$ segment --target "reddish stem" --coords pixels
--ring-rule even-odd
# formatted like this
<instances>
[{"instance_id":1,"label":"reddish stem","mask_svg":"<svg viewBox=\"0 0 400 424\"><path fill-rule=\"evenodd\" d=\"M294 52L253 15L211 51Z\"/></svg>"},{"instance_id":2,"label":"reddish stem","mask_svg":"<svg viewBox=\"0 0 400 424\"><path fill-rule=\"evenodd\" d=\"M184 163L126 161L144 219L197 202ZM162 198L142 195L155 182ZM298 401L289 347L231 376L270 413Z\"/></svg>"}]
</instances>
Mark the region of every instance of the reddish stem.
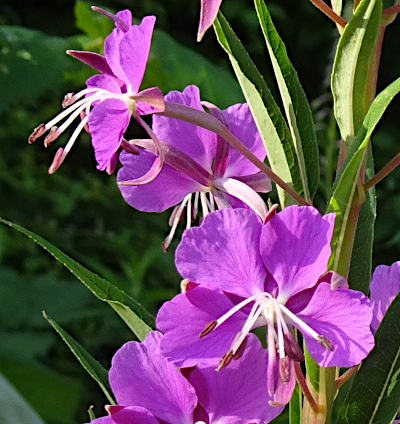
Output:
<instances>
[{"instance_id":1,"label":"reddish stem","mask_svg":"<svg viewBox=\"0 0 400 424\"><path fill-rule=\"evenodd\" d=\"M317 402L316 402L309 389L306 381L304 376L299 362L294 361L294 367L295 371L296 379L303 393L309 404L313 410L316 414L319 410L319 406Z\"/></svg>"},{"instance_id":2,"label":"reddish stem","mask_svg":"<svg viewBox=\"0 0 400 424\"><path fill-rule=\"evenodd\" d=\"M335 384L337 390L338 389L345 383L356 373L358 369L358 365L352 367L345 372L339 377L335 380Z\"/></svg>"},{"instance_id":3,"label":"reddish stem","mask_svg":"<svg viewBox=\"0 0 400 424\"><path fill-rule=\"evenodd\" d=\"M390 161L377 173L369 180L364 184L364 189L367 190L378 183L389 174L399 165L400 165L400 153L399 153Z\"/></svg>"},{"instance_id":4,"label":"reddish stem","mask_svg":"<svg viewBox=\"0 0 400 424\"><path fill-rule=\"evenodd\" d=\"M382 11L382 15L386 16L399 13L400 11L400 4L397 4L393 6L386 9Z\"/></svg>"},{"instance_id":5,"label":"reddish stem","mask_svg":"<svg viewBox=\"0 0 400 424\"><path fill-rule=\"evenodd\" d=\"M337 14L322 0L310 0L310 2L327 16L334 22L338 25L343 28L347 25L347 21Z\"/></svg>"}]
</instances>

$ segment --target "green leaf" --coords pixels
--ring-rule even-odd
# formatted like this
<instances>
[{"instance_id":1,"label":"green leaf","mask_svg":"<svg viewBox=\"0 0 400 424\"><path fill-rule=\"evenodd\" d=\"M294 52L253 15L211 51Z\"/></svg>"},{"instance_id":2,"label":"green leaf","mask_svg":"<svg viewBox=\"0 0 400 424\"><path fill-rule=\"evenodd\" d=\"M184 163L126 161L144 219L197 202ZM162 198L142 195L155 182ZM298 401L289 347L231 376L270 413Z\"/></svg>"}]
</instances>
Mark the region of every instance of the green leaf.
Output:
<instances>
[{"instance_id":1,"label":"green leaf","mask_svg":"<svg viewBox=\"0 0 400 424\"><path fill-rule=\"evenodd\" d=\"M259 20L265 39L279 89L287 120L291 133L297 158L303 188L306 200L311 201L318 187L319 173L319 158L318 149L313 119L310 107L304 91L301 85L297 74L287 54L286 48L278 33L275 28L268 10L265 4L264 0L255 0L255 4Z\"/></svg>"},{"instance_id":2,"label":"green leaf","mask_svg":"<svg viewBox=\"0 0 400 424\"><path fill-rule=\"evenodd\" d=\"M67 345L73 354L78 360L82 366L88 373L98 384L111 404L116 404L110 393L111 390L108 381L108 374L107 372L98 361L93 358L86 349L82 346L59 325L43 311L43 316L60 336Z\"/></svg>"},{"instance_id":3,"label":"green leaf","mask_svg":"<svg viewBox=\"0 0 400 424\"><path fill-rule=\"evenodd\" d=\"M77 0L75 3L74 8L75 24L79 29L92 38L100 38L102 39L110 33L114 29L114 24L111 20L106 18L102 15L98 13L93 12L87 2L81 0Z\"/></svg>"},{"instance_id":4,"label":"green leaf","mask_svg":"<svg viewBox=\"0 0 400 424\"><path fill-rule=\"evenodd\" d=\"M49 370L43 366L29 364L4 357L0 357L0 371L39 415L47 422L62 424L69 424L74 421L83 397L83 387L77 380ZM1 412L5 409L0 406L0 422L3 424L3 420L1 420ZM21 424L30 424L30 421L21 421ZM13 424L18 423L18 421L12 421Z\"/></svg>"},{"instance_id":5,"label":"green leaf","mask_svg":"<svg viewBox=\"0 0 400 424\"><path fill-rule=\"evenodd\" d=\"M135 333L139 340L143 340L148 332L152 330L153 318L145 309L142 305L129 296L123 291L108 281L100 277L81 265L50 243L41 237L23 227L0 218L0 222L16 230L25 235L51 254L54 258L62 264L90 290L96 297L110 305L120 316L125 322L131 330Z\"/></svg>"},{"instance_id":6,"label":"green leaf","mask_svg":"<svg viewBox=\"0 0 400 424\"><path fill-rule=\"evenodd\" d=\"M282 115L263 78L240 41L220 11L214 23L214 28L219 42L228 55L235 73L251 111L265 146L270 167L283 181L292 186L301 194L302 188L298 166L289 129ZM278 187L278 194L282 208L294 203L293 199Z\"/></svg>"},{"instance_id":7,"label":"green leaf","mask_svg":"<svg viewBox=\"0 0 400 424\"><path fill-rule=\"evenodd\" d=\"M296 384L295 388L292 395L289 405L289 424L300 424L301 422L302 399L302 394L299 388L298 384Z\"/></svg>"},{"instance_id":8,"label":"green leaf","mask_svg":"<svg viewBox=\"0 0 400 424\"><path fill-rule=\"evenodd\" d=\"M327 212L336 212L335 227L331 245L332 249L332 254L330 260L329 268L346 275L348 271L344 271L351 258L348 249L344 249L343 243L350 243L351 249L353 241L346 237L346 228L348 224L349 214L356 190L358 176L365 158L366 150L367 145L373 131L380 120L384 112L392 100L400 91L400 78L398 78L377 96L373 102L368 112L353 144L349 151L348 158L343 167L340 177L328 206ZM355 153L353 155L353 149L357 149ZM360 196L363 196L363 192L360 192Z\"/></svg>"},{"instance_id":9,"label":"green leaf","mask_svg":"<svg viewBox=\"0 0 400 424\"><path fill-rule=\"evenodd\" d=\"M32 105L39 97L53 94L58 94L63 86L65 72L74 70L76 66L74 60L65 54L65 49L74 47L70 40L48 35L38 31L16 26L0 26L0 93L0 113L11 105L18 104Z\"/></svg>"},{"instance_id":10,"label":"green leaf","mask_svg":"<svg viewBox=\"0 0 400 424\"><path fill-rule=\"evenodd\" d=\"M7 380L0 374L0 422L3 424L45 424L43 420L39 416L23 398Z\"/></svg>"},{"instance_id":11,"label":"green leaf","mask_svg":"<svg viewBox=\"0 0 400 424\"><path fill-rule=\"evenodd\" d=\"M143 88L155 86L160 87L164 93L173 90L183 90L187 85L194 84L200 88L202 99L212 102L222 108L224 108L238 102L243 102L243 96L237 82L230 72L215 65L201 55L179 43L166 33L160 30L155 30L153 37L149 60L146 69L144 80L142 86Z\"/></svg>"},{"instance_id":12,"label":"green leaf","mask_svg":"<svg viewBox=\"0 0 400 424\"><path fill-rule=\"evenodd\" d=\"M400 309L400 295L398 295L387 311L382 322L375 335L376 341L375 347L368 357L364 360L359 370L355 376L351 387L347 395L338 420L336 424L387 424L391 423L396 414L399 407L400 391L400 327L399 323Z\"/></svg>"},{"instance_id":13,"label":"green leaf","mask_svg":"<svg viewBox=\"0 0 400 424\"><path fill-rule=\"evenodd\" d=\"M375 85L371 82L373 70L369 74L370 68L370 62L378 32L382 7L382 0L362 0L356 10L352 18L346 26L338 45L333 67L331 84L334 101L334 111L341 135L347 146L351 145L355 136L360 128L371 101L372 94L369 90Z\"/></svg>"}]
</instances>

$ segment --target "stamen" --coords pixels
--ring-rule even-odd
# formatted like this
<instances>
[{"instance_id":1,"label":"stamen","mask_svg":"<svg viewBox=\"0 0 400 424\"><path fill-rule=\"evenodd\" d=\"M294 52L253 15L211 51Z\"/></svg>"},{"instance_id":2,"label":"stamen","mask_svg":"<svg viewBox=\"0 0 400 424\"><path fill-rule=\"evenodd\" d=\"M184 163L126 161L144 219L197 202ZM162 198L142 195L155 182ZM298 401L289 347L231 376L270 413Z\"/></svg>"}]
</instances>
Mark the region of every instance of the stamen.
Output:
<instances>
[{"instance_id":1,"label":"stamen","mask_svg":"<svg viewBox=\"0 0 400 424\"><path fill-rule=\"evenodd\" d=\"M66 156L68 152L69 152L77 138L81 132L83 128L86 124L88 122L89 116L86 116L78 125L71 136L66 145L64 151L65 149L65 156Z\"/></svg>"},{"instance_id":2,"label":"stamen","mask_svg":"<svg viewBox=\"0 0 400 424\"><path fill-rule=\"evenodd\" d=\"M207 216L209 213L209 211L207 203L206 193L202 192L200 193L200 197L202 208L203 218Z\"/></svg>"},{"instance_id":3,"label":"stamen","mask_svg":"<svg viewBox=\"0 0 400 424\"><path fill-rule=\"evenodd\" d=\"M199 335L200 339L201 338L205 336L215 329L217 325L217 320L215 320L206 324L206 325L202 331Z\"/></svg>"},{"instance_id":4,"label":"stamen","mask_svg":"<svg viewBox=\"0 0 400 424\"><path fill-rule=\"evenodd\" d=\"M215 210L214 196L213 195L211 191L208 193L209 197L208 205L211 212L214 212Z\"/></svg>"},{"instance_id":5,"label":"stamen","mask_svg":"<svg viewBox=\"0 0 400 424\"><path fill-rule=\"evenodd\" d=\"M231 362L233 358L233 354L232 351L229 351L224 354L219 363L217 369L216 367L216 371L219 371L225 367Z\"/></svg>"},{"instance_id":6,"label":"stamen","mask_svg":"<svg viewBox=\"0 0 400 424\"><path fill-rule=\"evenodd\" d=\"M290 360L288 356L283 357L285 358L280 358L279 361L279 371L280 379L285 383L289 382L290 378Z\"/></svg>"},{"instance_id":7,"label":"stamen","mask_svg":"<svg viewBox=\"0 0 400 424\"><path fill-rule=\"evenodd\" d=\"M183 200L179 206L176 212L172 225L170 232L164 241L163 241L161 245L164 251L167 252L167 250L172 240L177 228L180 219L183 211L192 194L188 194Z\"/></svg>"},{"instance_id":8,"label":"stamen","mask_svg":"<svg viewBox=\"0 0 400 424\"><path fill-rule=\"evenodd\" d=\"M48 173L51 174L55 173L56 171L61 165L64 160L65 156L64 153L64 149L60 147L56 152L53 161L48 170Z\"/></svg>"},{"instance_id":9,"label":"stamen","mask_svg":"<svg viewBox=\"0 0 400 424\"><path fill-rule=\"evenodd\" d=\"M199 197L200 193L196 191L194 199L193 214L193 219L196 219L198 213L198 209Z\"/></svg>"},{"instance_id":10,"label":"stamen","mask_svg":"<svg viewBox=\"0 0 400 424\"><path fill-rule=\"evenodd\" d=\"M46 125L42 123L36 127L30 135L28 139L28 143L32 144L33 142L47 131Z\"/></svg>"},{"instance_id":11,"label":"stamen","mask_svg":"<svg viewBox=\"0 0 400 424\"><path fill-rule=\"evenodd\" d=\"M47 136L45 137L44 142L44 146L47 148L52 142L58 138L61 133L57 127L56 126L51 128Z\"/></svg>"},{"instance_id":12,"label":"stamen","mask_svg":"<svg viewBox=\"0 0 400 424\"><path fill-rule=\"evenodd\" d=\"M273 305L276 317L276 322L278 333L277 335L278 339L278 343L279 355L281 360L285 358L286 354L285 355L284 340L282 325L282 322L284 322L281 311L280 312L279 306L276 301L273 301Z\"/></svg>"},{"instance_id":13,"label":"stamen","mask_svg":"<svg viewBox=\"0 0 400 424\"><path fill-rule=\"evenodd\" d=\"M63 100L61 104L63 109L64 108L68 107L77 99L74 99L74 94L75 93L71 92L65 95Z\"/></svg>"},{"instance_id":14,"label":"stamen","mask_svg":"<svg viewBox=\"0 0 400 424\"><path fill-rule=\"evenodd\" d=\"M293 334L289 331L284 333L284 336L285 350L290 359L291 359L297 362L303 362L304 360L304 354L299 345Z\"/></svg>"},{"instance_id":15,"label":"stamen","mask_svg":"<svg viewBox=\"0 0 400 424\"><path fill-rule=\"evenodd\" d=\"M226 313L217 320L217 326L219 326L229 318L237 312L256 298L256 294L244 300L236 305L232 308Z\"/></svg>"},{"instance_id":16,"label":"stamen","mask_svg":"<svg viewBox=\"0 0 400 424\"><path fill-rule=\"evenodd\" d=\"M333 345L325 336L319 335L318 337L318 341L322 346L331 351L335 350Z\"/></svg>"},{"instance_id":17,"label":"stamen","mask_svg":"<svg viewBox=\"0 0 400 424\"><path fill-rule=\"evenodd\" d=\"M233 353L236 355L242 344L247 337L254 325L260 315L263 311L263 306L261 306L257 303L255 303L241 331L239 336L237 338L233 343L231 348Z\"/></svg>"},{"instance_id":18,"label":"stamen","mask_svg":"<svg viewBox=\"0 0 400 424\"><path fill-rule=\"evenodd\" d=\"M238 360L243 354L245 350L247 343L248 339L248 335L246 335L246 336L243 340L239 346L233 354L233 358L234 360ZM237 336L238 336L242 333L240 331Z\"/></svg>"},{"instance_id":19,"label":"stamen","mask_svg":"<svg viewBox=\"0 0 400 424\"><path fill-rule=\"evenodd\" d=\"M191 201L192 195L190 195L190 196L187 203L186 211L187 215L186 218L186 229L192 228L191 227L191 216L192 210L191 212L192 207L192 203Z\"/></svg>"}]
</instances>

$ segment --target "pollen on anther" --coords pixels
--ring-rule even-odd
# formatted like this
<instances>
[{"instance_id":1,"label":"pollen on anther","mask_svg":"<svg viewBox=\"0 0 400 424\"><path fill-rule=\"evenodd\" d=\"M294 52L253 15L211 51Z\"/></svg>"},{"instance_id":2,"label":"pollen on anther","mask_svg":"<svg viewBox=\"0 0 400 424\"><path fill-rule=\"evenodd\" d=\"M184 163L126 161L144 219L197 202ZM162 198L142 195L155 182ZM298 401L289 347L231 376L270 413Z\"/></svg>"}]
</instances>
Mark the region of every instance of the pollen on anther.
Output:
<instances>
[{"instance_id":1,"label":"pollen on anther","mask_svg":"<svg viewBox=\"0 0 400 424\"><path fill-rule=\"evenodd\" d=\"M214 330L217 324L217 321L215 320L213 321L212 321L207 324L206 325L202 332L199 335L200 339L201 338L205 336L211 332L213 330Z\"/></svg>"},{"instance_id":2,"label":"pollen on anther","mask_svg":"<svg viewBox=\"0 0 400 424\"><path fill-rule=\"evenodd\" d=\"M30 144L34 142L38 138L46 132L46 128L45 124L42 123L36 127L30 135L28 139L28 141Z\"/></svg>"}]
</instances>

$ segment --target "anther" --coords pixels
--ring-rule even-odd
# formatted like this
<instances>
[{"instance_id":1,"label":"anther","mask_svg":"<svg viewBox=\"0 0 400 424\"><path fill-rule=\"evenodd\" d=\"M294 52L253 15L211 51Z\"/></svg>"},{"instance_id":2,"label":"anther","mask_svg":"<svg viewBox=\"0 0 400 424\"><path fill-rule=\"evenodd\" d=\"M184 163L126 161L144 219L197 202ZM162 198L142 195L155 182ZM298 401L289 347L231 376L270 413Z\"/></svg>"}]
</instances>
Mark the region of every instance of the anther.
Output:
<instances>
[{"instance_id":1,"label":"anther","mask_svg":"<svg viewBox=\"0 0 400 424\"><path fill-rule=\"evenodd\" d=\"M240 359L243 354L245 351L247 343L248 337L246 336L240 344L238 348L237 346L235 353L233 355L233 359L236 360ZM235 344L235 342L240 335L241 337L242 332L239 332L234 342Z\"/></svg>"},{"instance_id":2,"label":"anther","mask_svg":"<svg viewBox=\"0 0 400 424\"><path fill-rule=\"evenodd\" d=\"M325 336L319 335L318 334L317 340L322 346L331 351L335 350L333 345Z\"/></svg>"},{"instance_id":3,"label":"anther","mask_svg":"<svg viewBox=\"0 0 400 424\"><path fill-rule=\"evenodd\" d=\"M63 162L65 157L64 152L64 150L61 146L57 151L55 155L52 163L50 167L49 168L48 173L51 174L55 173L59 167L60 167Z\"/></svg>"},{"instance_id":4,"label":"anther","mask_svg":"<svg viewBox=\"0 0 400 424\"><path fill-rule=\"evenodd\" d=\"M279 364L278 366L280 379L285 383L289 382L290 378L290 358L287 356L283 358L279 358Z\"/></svg>"},{"instance_id":5,"label":"anther","mask_svg":"<svg viewBox=\"0 0 400 424\"><path fill-rule=\"evenodd\" d=\"M73 104L75 100L74 97L74 93L70 92L72 93L68 93L65 95L61 105L62 105L62 108L65 108Z\"/></svg>"},{"instance_id":6,"label":"anther","mask_svg":"<svg viewBox=\"0 0 400 424\"><path fill-rule=\"evenodd\" d=\"M232 361L233 357L232 351L230 350L223 355L216 369L216 371L219 371L225 367Z\"/></svg>"},{"instance_id":7,"label":"anther","mask_svg":"<svg viewBox=\"0 0 400 424\"><path fill-rule=\"evenodd\" d=\"M38 138L45 133L47 129L46 128L45 124L42 123L36 127L30 135L28 139L28 141L30 144L34 142Z\"/></svg>"},{"instance_id":8,"label":"anther","mask_svg":"<svg viewBox=\"0 0 400 424\"><path fill-rule=\"evenodd\" d=\"M47 147L55 140L59 137L60 133L58 130L58 127L55 126L51 128L47 136L45 137L44 142L44 146Z\"/></svg>"},{"instance_id":9,"label":"anther","mask_svg":"<svg viewBox=\"0 0 400 424\"><path fill-rule=\"evenodd\" d=\"M284 339L284 345L285 351L289 358L297 362L303 362L304 360L304 354L299 345L296 339L293 334L289 331L290 332L285 333L283 337Z\"/></svg>"},{"instance_id":10,"label":"anther","mask_svg":"<svg viewBox=\"0 0 400 424\"><path fill-rule=\"evenodd\" d=\"M215 320L210 322L209 322L202 331L199 335L200 339L201 338L205 336L210 333L210 332L214 330L214 329L217 325L217 320Z\"/></svg>"}]
</instances>

